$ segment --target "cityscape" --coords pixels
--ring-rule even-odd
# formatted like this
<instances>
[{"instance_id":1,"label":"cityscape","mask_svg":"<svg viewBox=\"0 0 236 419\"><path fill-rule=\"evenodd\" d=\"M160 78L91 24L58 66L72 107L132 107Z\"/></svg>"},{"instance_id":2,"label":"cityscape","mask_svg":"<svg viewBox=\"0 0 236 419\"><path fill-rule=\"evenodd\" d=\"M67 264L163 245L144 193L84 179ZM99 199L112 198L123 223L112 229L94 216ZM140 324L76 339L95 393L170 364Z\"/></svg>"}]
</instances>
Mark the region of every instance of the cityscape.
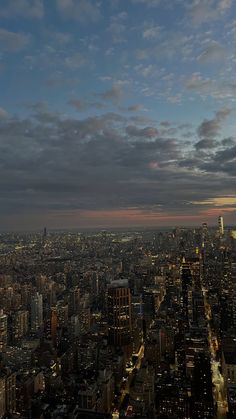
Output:
<instances>
[{"instance_id":1,"label":"cityscape","mask_svg":"<svg viewBox=\"0 0 236 419\"><path fill-rule=\"evenodd\" d=\"M224 226L223 216L219 216L216 227L208 227L207 222L196 228L180 228L157 230L78 232L48 232L46 228L40 233L2 233L0 255L1 284L0 343L1 358L0 393L0 418L111 418L116 419L125 417L163 419L236 418L236 313L235 309L236 257L236 231Z\"/></svg>"},{"instance_id":2,"label":"cityscape","mask_svg":"<svg viewBox=\"0 0 236 419\"><path fill-rule=\"evenodd\" d=\"M236 0L0 0L0 419L236 419L236 71Z\"/></svg>"}]
</instances>

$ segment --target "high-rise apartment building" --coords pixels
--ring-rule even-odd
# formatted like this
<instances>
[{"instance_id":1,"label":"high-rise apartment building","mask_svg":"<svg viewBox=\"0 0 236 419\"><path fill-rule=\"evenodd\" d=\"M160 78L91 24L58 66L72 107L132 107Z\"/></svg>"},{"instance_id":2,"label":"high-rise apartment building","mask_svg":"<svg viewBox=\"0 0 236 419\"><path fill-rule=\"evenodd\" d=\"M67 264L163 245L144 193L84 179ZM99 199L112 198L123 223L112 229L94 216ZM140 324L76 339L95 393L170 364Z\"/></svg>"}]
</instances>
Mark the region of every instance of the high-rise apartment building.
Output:
<instances>
[{"instance_id":1,"label":"high-rise apartment building","mask_svg":"<svg viewBox=\"0 0 236 419\"><path fill-rule=\"evenodd\" d=\"M6 409L6 388L5 377L4 375L0 375L0 418L1 418L5 417Z\"/></svg>"},{"instance_id":2,"label":"high-rise apartment building","mask_svg":"<svg viewBox=\"0 0 236 419\"><path fill-rule=\"evenodd\" d=\"M10 373L6 375L5 387L6 393L6 410L8 414L12 414L16 409L16 373Z\"/></svg>"},{"instance_id":3,"label":"high-rise apartment building","mask_svg":"<svg viewBox=\"0 0 236 419\"><path fill-rule=\"evenodd\" d=\"M8 323L7 316L7 315L3 313L3 310L0 310L0 352L4 351L6 349L8 338L8 328L7 321Z\"/></svg>"},{"instance_id":4,"label":"high-rise apartment building","mask_svg":"<svg viewBox=\"0 0 236 419\"><path fill-rule=\"evenodd\" d=\"M13 331L12 329L13 336L12 336L14 341L15 341L21 338L27 334L29 326L29 312L26 310L20 310L16 311L13 317Z\"/></svg>"},{"instance_id":5,"label":"high-rise apartment building","mask_svg":"<svg viewBox=\"0 0 236 419\"><path fill-rule=\"evenodd\" d=\"M35 332L41 329L43 325L43 302L42 295L37 292L32 298L31 301L31 329L34 333Z\"/></svg>"},{"instance_id":6,"label":"high-rise apartment building","mask_svg":"<svg viewBox=\"0 0 236 419\"><path fill-rule=\"evenodd\" d=\"M56 307L52 307L51 310L50 327L51 325L50 329L52 342L54 346L55 348L57 344L57 328L58 324L57 309Z\"/></svg>"},{"instance_id":7,"label":"high-rise apartment building","mask_svg":"<svg viewBox=\"0 0 236 419\"><path fill-rule=\"evenodd\" d=\"M128 283L128 280L122 280L116 280L111 283L108 289L108 318L109 336L109 340L112 345L122 347L130 344L131 340L132 325L131 318L131 294Z\"/></svg>"}]
</instances>

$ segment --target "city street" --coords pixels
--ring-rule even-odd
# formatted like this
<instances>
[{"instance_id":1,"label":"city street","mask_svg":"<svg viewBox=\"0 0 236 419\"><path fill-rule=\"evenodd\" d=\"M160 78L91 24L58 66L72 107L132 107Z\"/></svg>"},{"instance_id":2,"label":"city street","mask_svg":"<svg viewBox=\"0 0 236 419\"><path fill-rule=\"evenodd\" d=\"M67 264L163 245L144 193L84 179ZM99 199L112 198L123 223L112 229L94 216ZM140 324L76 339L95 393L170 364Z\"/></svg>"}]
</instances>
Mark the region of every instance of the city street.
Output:
<instances>
[{"instance_id":1,"label":"city street","mask_svg":"<svg viewBox=\"0 0 236 419\"><path fill-rule=\"evenodd\" d=\"M206 317L208 321L208 339L211 358L212 381L213 385L213 394L214 400L217 406L217 419L225 419L227 416L227 400L225 396L224 383L224 379L219 369L220 365L220 362L216 360L216 350L218 347L218 343L217 338L213 335L210 324L210 321L212 317L211 312L211 308L207 300L207 289L203 288L204 301Z\"/></svg>"}]
</instances>

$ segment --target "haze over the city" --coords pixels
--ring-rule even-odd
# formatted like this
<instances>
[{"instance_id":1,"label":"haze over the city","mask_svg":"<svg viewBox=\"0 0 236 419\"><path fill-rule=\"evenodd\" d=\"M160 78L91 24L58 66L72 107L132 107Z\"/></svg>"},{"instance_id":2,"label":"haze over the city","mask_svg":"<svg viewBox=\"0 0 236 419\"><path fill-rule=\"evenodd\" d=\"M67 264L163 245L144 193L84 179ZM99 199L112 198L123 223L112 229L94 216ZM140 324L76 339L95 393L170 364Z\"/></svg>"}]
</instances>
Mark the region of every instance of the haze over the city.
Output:
<instances>
[{"instance_id":1,"label":"haze over the city","mask_svg":"<svg viewBox=\"0 0 236 419\"><path fill-rule=\"evenodd\" d=\"M0 221L0 230L38 229L46 225L50 228L155 226L215 224L219 214L224 216L226 224L236 224L236 145L235 134L236 54L236 3L232 0L93 0L0 0Z\"/></svg>"}]
</instances>

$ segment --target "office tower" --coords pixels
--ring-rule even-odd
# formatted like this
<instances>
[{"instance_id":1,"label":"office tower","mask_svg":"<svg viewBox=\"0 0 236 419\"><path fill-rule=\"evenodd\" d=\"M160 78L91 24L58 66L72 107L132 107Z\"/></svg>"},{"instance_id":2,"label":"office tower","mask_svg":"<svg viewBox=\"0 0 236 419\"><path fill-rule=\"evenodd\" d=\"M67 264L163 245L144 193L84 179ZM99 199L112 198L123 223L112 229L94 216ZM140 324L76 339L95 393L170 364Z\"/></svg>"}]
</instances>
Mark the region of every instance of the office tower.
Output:
<instances>
[{"instance_id":1,"label":"office tower","mask_svg":"<svg viewBox=\"0 0 236 419\"><path fill-rule=\"evenodd\" d=\"M52 307L51 310L51 337L54 348L55 347L57 346L57 330L58 320L57 313L57 309L56 307Z\"/></svg>"},{"instance_id":2,"label":"office tower","mask_svg":"<svg viewBox=\"0 0 236 419\"><path fill-rule=\"evenodd\" d=\"M224 217L220 216L218 218L218 229L219 237L223 237L224 233L224 225L223 218Z\"/></svg>"},{"instance_id":3,"label":"office tower","mask_svg":"<svg viewBox=\"0 0 236 419\"><path fill-rule=\"evenodd\" d=\"M8 338L8 334L7 319L7 315L4 314L2 309L1 311L0 309L0 352L4 351L6 349Z\"/></svg>"},{"instance_id":4,"label":"office tower","mask_svg":"<svg viewBox=\"0 0 236 419\"><path fill-rule=\"evenodd\" d=\"M61 327L66 326L68 322L68 304L63 301L64 300L59 300L57 303L56 310L57 308L57 318L58 326Z\"/></svg>"},{"instance_id":5,"label":"office tower","mask_svg":"<svg viewBox=\"0 0 236 419\"><path fill-rule=\"evenodd\" d=\"M31 301L31 329L34 333L35 332L41 329L43 325L43 304L42 295L37 292L32 298Z\"/></svg>"},{"instance_id":6,"label":"office tower","mask_svg":"<svg viewBox=\"0 0 236 419\"><path fill-rule=\"evenodd\" d=\"M90 295L88 294L84 294L80 301L79 313L79 317L81 330L82 333L87 333L89 330L91 326L91 318L90 299Z\"/></svg>"},{"instance_id":7,"label":"office tower","mask_svg":"<svg viewBox=\"0 0 236 419\"><path fill-rule=\"evenodd\" d=\"M68 308L69 312L69 316L78 314L79 310L80 298L80 290L78 286L71 289L70 288L69 297L69 306Z\"/></svg>"},{"instance_id":8,"label":"office tower","mask_svg":"<svg viewBox=\"0 0 236 419\"><path fill-rule=\"evenodd\" d=\"M1 418L5 417L6 409L6 388L5 377L4 375L0 375L0 418Z\"/></svg>"},{"instance_id":9,"label":"office tower","mask_svg":"<svg viewBox=\"0 0 236 419\"><path fill-rule=\"evenodd\" d=\"M13 334L12 336L14 341L15 341L21 338L27 334L29 326L29 314L27 310L19 310L15 312L13 316L13 328L12 332Z\"/></svg>"},{"instance_id":10,"label":"office tower","mask_svg":"<svg viewBox=\"0 0 236 419\"><path fill-rule=\"evenodd\" d=\"M10 373L6 375L5 385L6 397L6 410L8 414L12 414L16 409L16 373Z\"/></svg>"},{"instance_id":11,"label":"office tower","mask_svg":"<svg viewBox=\"0 0 236 419\"><path fill-rule=\"evenodd\" d=\"M192 284L192 277L190 267L190 265L184 261L182 264L181 269L182 292L183 304L182 302L184 321L186 327L187 327L189 323L188 303L188 295L189 295L188 291Z\"/></svg>"},{"instance_id":12,"label":"office tower","mask_svg":"<svg viewBox=\"0 0 236 419\"><path fill-rule=\"evenodd\" d=\"M108 318L109 336L109 340L112 345L122 347L130 344L131 340L131 333L132 329L131 320L131 295L130 290L128 284L128 280L123 279L114 281L109 285L108 290Z\"/></svg>"},{"instance_id":13,"label":"office tower","mask_svg":"<svg viewBox=\"0 0 236 419\"><path fill-rule=\"evenodd\" d=\"M213 419L214 415L214 407L212 391L212 384L211 369L210 358L208 354L203 352L195 353L194 362L194 366L192 386L192 403L193 401L192 409L192 413L191 417L194 419L205 418Z\"/></svg>"}]
</instances>

